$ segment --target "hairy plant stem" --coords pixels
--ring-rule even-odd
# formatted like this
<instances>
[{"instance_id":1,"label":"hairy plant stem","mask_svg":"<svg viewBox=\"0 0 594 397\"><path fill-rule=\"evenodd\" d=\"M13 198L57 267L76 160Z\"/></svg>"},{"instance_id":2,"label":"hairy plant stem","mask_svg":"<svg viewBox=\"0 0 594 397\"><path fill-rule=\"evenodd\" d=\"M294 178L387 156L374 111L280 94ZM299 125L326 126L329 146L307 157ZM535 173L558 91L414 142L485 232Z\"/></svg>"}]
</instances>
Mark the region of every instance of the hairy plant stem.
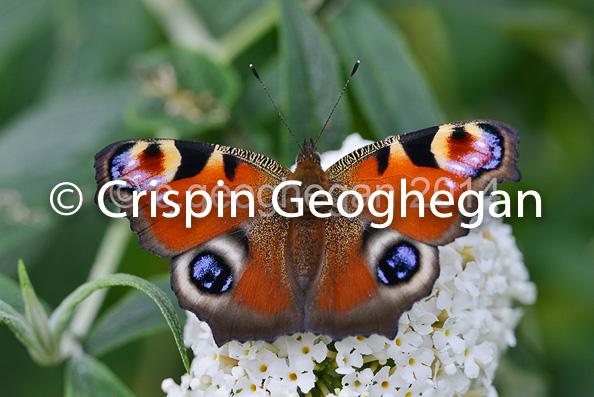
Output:
<instances>
[{"instance_id":1,"label":"hairy plant stem","mask_svg":"<svg viewBox=\"0 0 594 397\"><path fill-rule=\"evenodd\" d=\"M88 281L93 281L115 272L120 262L125 250L130 234L131 236L128 220L120 219L114 219L108 226L102 240L95 259L88 277ZM104 300L107 290L101 290L96 292L78 306L71 322L69 329L72 334L77 337L82 337L87 333L97 314Z\"/></svg>"},{"instance_id":2,"label":"hairy plant stem","mask_svg":"<svg viewBox=\"0 0 594 397\"><path fill-rule=\"evenodd\" d=\"M226 63L230 63L240 54L264 35L278 23L279 17L279 11L277 2L271 1L241 21L235 29L229 31L220 41L222 47L224 51Z\"/></svg>"}]
</instances>

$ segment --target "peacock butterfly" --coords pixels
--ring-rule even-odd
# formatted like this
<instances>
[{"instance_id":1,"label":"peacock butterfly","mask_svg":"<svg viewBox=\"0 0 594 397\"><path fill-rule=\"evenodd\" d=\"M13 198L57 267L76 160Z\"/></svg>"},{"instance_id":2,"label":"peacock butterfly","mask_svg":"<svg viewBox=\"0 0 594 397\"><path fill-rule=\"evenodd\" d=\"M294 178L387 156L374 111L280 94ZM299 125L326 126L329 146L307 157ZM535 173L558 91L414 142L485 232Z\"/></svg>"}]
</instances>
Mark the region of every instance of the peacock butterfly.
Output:
<instances>
[{"instance_id":1,"label":"peacock butterfly","mask_svg":"<svg viewBox=\"0 0 594 397\"><path fill-rule=\"evenodd\" d=\"M397 332L398 319L413 303L429 294L439 273L437 246L446 244L469 232L461 225L470 219L455 204L439 207L442 213L448 212L453 215L447 218L426 210L420 217L423 206L413 203L418 196L401 201L401 186L413 186L419 178L429 184L420 194L427 204L436 193L434 187L445 181L454 198L459 199L466 187L478 193L486 190L492 180L520 180L517 164L518 133L505 124L487 119L444 124L384 139L355 150L324 171L314 141L304 142L294 172L262 154L215 144L165 139L126 140L109 145L94 157L98 188L125 213L138 237L141 248L159 256L171 258L171 285L182 307L208 322L218 346L230 340L272 340L282 334L306 331L330 335L337 340L352 335L380 334L393 338ZM230 191L241 187L261 192L253 214L247 206L238 206L232 215L229 208L217 209L198 219L187 229L185 216L172 216L171 207L154 205L155 200L163 204L163 192L138 197L138 214L134 213L132 203L135 193L158 192L163 187L180 193L170 200L183 209L192 187L198 185L206 191L214 191L220 180ZM269 209L273 198L270 189L286 181L301 181L301 187L290 196L305 194L310 187L331 192L332 202L317 206L333 216L317 217L308 208L300 217L287 217ZM357 187L372 193L386 186L394 189L396 200L391 203L380 198L375 204L378 211L365 210L354 216L344 216L336 211L338 193ZM380 207L397 211L406 206L406 216L393 217L386 228L369 227L373 223L386 222ZM294 200L285 200L279 205L287 213L293 212ZM470 212L479 204L473 195L463 206ZM105 186L113 180L126 180L126 186Z\"/></svg>"}]
</instances>

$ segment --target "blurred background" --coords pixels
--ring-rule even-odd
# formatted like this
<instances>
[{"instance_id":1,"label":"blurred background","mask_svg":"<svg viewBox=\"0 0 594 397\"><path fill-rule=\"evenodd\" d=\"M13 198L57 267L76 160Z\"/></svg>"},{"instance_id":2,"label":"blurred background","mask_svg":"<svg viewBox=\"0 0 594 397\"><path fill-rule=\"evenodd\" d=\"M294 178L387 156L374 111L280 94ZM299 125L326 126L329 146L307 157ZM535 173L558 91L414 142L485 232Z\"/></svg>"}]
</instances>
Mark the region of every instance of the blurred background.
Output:
<instances>
[{"instance_id":1,"label":"blurred background","mask_svg":"<svg viewBox=\"0 0 594 397\"><path fill-rule=\"evenodd\" d=\"M289 166L298 151L248 67L253 62L298 139L314 137L320 129L356 59L362 64L322 139L320 150L337 149L345 136L357 130L363 137L376 140L444 122L480 118L502 120L520 131L519 164L523 180L503 185L508 192L535 190L542 196L542 218L535 218L533 203L527 206L524 218L508 218L539 294L537 304L529 308L517 331L519 343L502 360L496 381L500 396L585 396L594 391L594 341L594 205L594 3L588 0L477 2L473 0L398 1L346 0L143 0L0 0L0 273L16 281L17 259L23 258L37 292L50 308L55 308L67 294L85 282L110 221L93 202L95 186L92 156L107 144L126 138L171 137L225 144L261 152ZM158 311L139 329L124 332L113 326L116 309L124 307L130 319L149 303L128 296L126 288L110 289L98 318L84 340L84 349L99 359L137 396L160 396L160 382L169 376L177 380L185 372L171 334ZM64 394L66 364L48 368L37 366L7 327L0 325L0 395L55 396ZM167 290L168 261L140 250L133 232L125 232L117 270L155 280ZM85 198L81 211L65 218L52 211L48 199L53 186L66 180L78 184ZM5 281L5 292L15 286Z\"/></svg>"}]
</instances>

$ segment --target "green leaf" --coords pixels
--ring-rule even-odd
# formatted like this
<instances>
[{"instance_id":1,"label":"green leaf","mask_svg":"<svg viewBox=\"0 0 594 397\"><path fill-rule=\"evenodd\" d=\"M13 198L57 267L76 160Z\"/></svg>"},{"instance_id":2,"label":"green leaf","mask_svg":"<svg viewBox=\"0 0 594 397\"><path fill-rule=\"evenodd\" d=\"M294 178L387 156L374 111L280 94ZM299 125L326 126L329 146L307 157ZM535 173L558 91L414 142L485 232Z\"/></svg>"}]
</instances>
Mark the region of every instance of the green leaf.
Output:
<instances>
[{"instance_id":1,"label":"green leaf","mask_svg":"<svg viewBox=\"0 0 594 397\"><path fill-rule=\"evenodd\" d=\"M153 51L138 59L136 68L143 81L143 88L127 111L127 121L130 128L150 134L154 134L167 129L173 129L184 135L194 134L223 125L228 120L230 110L239 95L239 80L233 70L215 63L202 54L182 48L173 47Z\"/></svg>"},{"instance_id":2,"label":"green leaf","mask_svg":"<svg viewBox=\"0 0 594 397\"><path fill-rule=\"evenodd\" d=\"M18 188L28 202L32 200L27 193L37 193L36 198L43 194L43 202L47 200L47 192L41 189L54 186L57 177L62 176L65 170L79 177L76 172L83 165L90 166L90 160L101 144L109 141L109 137L120 120L122 106L126 99L130 86L124 81L84 87L65 95L56 96L41 103L35 108L18 118L0 134L0 185L4 188ZM84 177L93 175L91 166ZM36 182L35 186L24 186L30 182Z\"/></svg>"},{"instance_id":3,"label":"green leaf","mask_svg":"<svg viewBox=\"0 0 594 397\"><path fill-rule=\"evenodd\" d=\"M22 294L20 289L19 284L10 278L0 274L0 300L1 300L8 304L13 308L18 311L23 311L25 307L24 302L22 298Z\"/></svg>"},{"instance_id":4,"label":"green leaf","mask_svg":"<svg viewBox=\"0 0 594 397\"><path fill-rule=\"evenodd\" d=\"M90 294L99 289L115 286L126 286L135 288L140 290L152 298L159 308L162 314L165 318L172 332L174 337L183 362L187 371L190 371L186 348L183 343L183 335L182 328L173 306L165 293L159 288L153 284L141 278L132 275L119 273L107 276L98 280L88 282L80 286L63 300L50 317L50 326L56 338L60 339L74 312L78 304L88 297Z\"/></svg>"},{"instance_id":5,"label":"green leaf","mask_svg":"<svg viewBox=\"0 0 594 397\"><path fill-rule=\"evenodd\" d=\"M401 33L392 25L368 2L358 1L349 3L330 25L331 34L334 39L344 66L350 67L354 59L361 59L361 64L351 84L355 99L372 129L375 138L380 139L399 133L411 131L438 124L442 118L439 109L420 72Z\"/></svg>"},{"instance_id":6,"label":"green leaf","mask_svg":"<svg viewBox=\"0 0 594 397\"><path fill-rule=\"evenodd\" d=\"M0 299L0 320L8 326L8 327L28 350L33 358L39 363L44 364L48 362L45 355L45 349L43 349L39 343L31 326L27 321L24 316L17 311L7 303Z\"/></svg>"},{"instance_id":7,"label":"green leaf","mask_svg":"<svg viewBox=\"0 0 594 397\"><path fill-rule=\"evenodd\" d=\"M36 339L41 345L50 361L55 361L52 359L59 355L59 347L56 346L54 338L49 326L49 322L47 314L37 297L27 273L24 265L21 259L18 264L18 270L19 278L23 299L25 303L25 316L32 329Z\"/></svg>"},{"instance_id":8,"label":"green leaf","mask_svg":"<svg viewBox=\"0 0 594 397\"><path fill-rule=\"evenodd\" d=\"M21 260L19 266L20 279L23 286L22 290L15 281L0 274L0 321L6 324L9 328L27 349L34 360L40 364L45 365L50 365L56 362L56 353L53 346L48 347L48 343L52 340L47 322L47 317L46 312L48 308L44 302L40 302L35 295ZM45 332L44 340L46 340L43 346L40 342L39 331ZM27 312L27 317L38 317L33 319L34 321L29 320L20 313L24 310ZM37 324L37 332L32 324Z\"/></svg>"},{"instance_id":9,"label":"green leaf","mask_svg":"<svg viewBox=\"0 0 594 397\"><path fill-rule=\"evenodd\" d=\"M85 344L85 351L96 356L104 354L138 338L149 335L167 328L167 325L158 309L151 301L149 297L138 291L132 291L102 315L96 322L89 334ZM170 287L169 273L150 280L153 284L165 291L169 299L175 302L176 298ZM178 317L185 318L185 312L174 303Z\"/></svg>"},{"instance_id":10,"label":"green leaf","mask_svg":"<svg viewBox=\"0 0 594 397\"><path fill-rule=\"evenodd\" d=\"M341 71L338 60L321 29L313 18L303 8L301 2L294 0L281 0L282 22L280 26L281 70L282 110L288 123L300 144L306 139L316 139L341 92L342 84L346 77ZM342 101L334 113L320 141L319 150L326 150L339 147L343 137L352 131L348 101ZM348 68L349 73L357 58L353 57ZM289 136L284 130L281 134L287 143Z\"/></svg>"},{"instance_id":11,"label":"green leaf","mask_svg":"<svg viewBox=\"0 0 594 397\"><path fill-rule=\"evenodd\" d=\"M96 396L133 397L134 395L116 376L106 365L88 355L81 355L69 361L67 366L65 378L65 397L77 397L81 396L90 397Z\"/></svg>"}]
</instances>

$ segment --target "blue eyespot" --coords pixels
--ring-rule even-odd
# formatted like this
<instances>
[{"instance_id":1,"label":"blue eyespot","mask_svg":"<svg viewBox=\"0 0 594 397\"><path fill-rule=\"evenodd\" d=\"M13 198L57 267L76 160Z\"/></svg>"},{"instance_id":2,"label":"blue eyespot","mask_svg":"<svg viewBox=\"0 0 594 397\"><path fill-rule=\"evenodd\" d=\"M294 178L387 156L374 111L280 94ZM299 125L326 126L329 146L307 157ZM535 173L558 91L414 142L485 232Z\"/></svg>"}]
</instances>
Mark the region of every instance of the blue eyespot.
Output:
<instances>
[{"instance_id":1,"label":"blue eyespot","mask_svg":"<svg viewBox=\"0 0 594 397\"><path fill-rule=\"evenodd\" d=\"M389 249L379 263L377 269L378 277L385 285L395 285L409 280L419 270L419 251L412 245L406 242L402 242Z\"/></svg>"},{"instance_id":2,"label":"blue eyespot","mask_svg":"<svg viewBox=\"0 0 594 397\"><path fill-rule=\"evenodd\" d=\"M207 252L203 252L196 256L191 263L190 268L190 276L192 281L198 288L204 292L215 294L220 294L227 291L230 287L233 280L233 276L229 267L222 258L215 254Z\"/></svg>"}]
</instances>

